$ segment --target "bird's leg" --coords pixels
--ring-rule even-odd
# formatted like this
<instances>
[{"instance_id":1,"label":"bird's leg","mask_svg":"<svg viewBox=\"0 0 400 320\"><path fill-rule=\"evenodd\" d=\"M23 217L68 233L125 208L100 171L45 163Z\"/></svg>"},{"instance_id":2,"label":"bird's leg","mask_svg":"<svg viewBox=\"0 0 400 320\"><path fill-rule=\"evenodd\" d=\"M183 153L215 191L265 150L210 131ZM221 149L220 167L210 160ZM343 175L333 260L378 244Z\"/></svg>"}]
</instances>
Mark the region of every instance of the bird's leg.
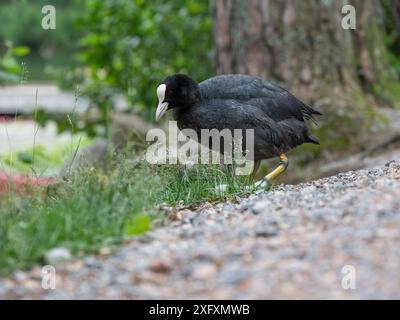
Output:
<instances>
[{"instance_id":1,"label":"bird's leg","mask_svg":"<svg viewBox=\"0 0 400 320\"><path fill-rule=\"evenodd\" d=\"M269 181L274 179L286 170L288 166L289 162L287 156L284 154L282 154L278 157L280 158L280 162L277 168L275 169L264 178L265 179L269 180Z\"/></svg>"},{"instance_id":2,"label":"bird's leg","mask_svg":"<svg viewBox=\"0 0 400 320\"><path fill-rule=\"evenodd\" d=\"M288 159L285 154L282 154L278 157L280 158L280 162L277 168L276 168L261 180L255 183L256 188L264 188L274 179L286 170L289 164Z\"/></svg>"},{"instance_id":3,"label":"bird's leg","mask_svg":"<svg viewBox=\"0 0 400 320\"><path fill-rule=\"evenodd\" d=\"M251 172L251 177L254 181L257 172L260 166L261 162L261 160L258 160L254 161L252 173Z\"/></svg>"}]
</instances>

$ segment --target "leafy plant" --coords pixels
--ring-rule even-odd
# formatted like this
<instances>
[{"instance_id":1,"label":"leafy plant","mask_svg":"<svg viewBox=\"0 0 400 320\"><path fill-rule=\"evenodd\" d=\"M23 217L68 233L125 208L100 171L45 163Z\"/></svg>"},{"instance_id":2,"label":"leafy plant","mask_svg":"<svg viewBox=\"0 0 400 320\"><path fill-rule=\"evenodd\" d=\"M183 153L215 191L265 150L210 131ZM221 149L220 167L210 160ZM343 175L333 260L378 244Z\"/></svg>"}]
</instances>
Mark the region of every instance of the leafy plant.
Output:
<instances>
[{"instance_id":1,"label":"leafy plant","mask_svg":"<svg viewBox=\"0 0 400 320\"><path fill-rule=\"evenodd\" d=\"M26 56L29 52L29 48L21 46L17 47L13 47L12 42L6 40L4 44L5 48L5 52L3 56L0 56L0 86L9 83L17 83L20 79L20 75L22 70L22 66L18 62L16 57Z\"/></svg>"},{"instance_id":2,"label":"leafy plant","mask_svg":"<svg viewBox=\"0 0 400 320\"><path fill-rule=\"evenodd\" d=\"M88 112L93 116L87 118L84 130L92 134L97 133L92 127L107 126L108 113L116 106L115 95L121 94L128 99L130 107L148 120L152 120L156 101L154 89L161 80L168 75L179 72L188 73L198 80L202 80L212 75L211 36L211 18L208 11L208 2L199 0L182 0L172 1L150 0L112 0L108 1L94 0L84 0L84 13L78 24L85 35L79 41L83 48L81 59L84 66L71 73L64 84L71 87L78 84L82 94L91 97L91 108Z\"/></svg>"}]
</instances>

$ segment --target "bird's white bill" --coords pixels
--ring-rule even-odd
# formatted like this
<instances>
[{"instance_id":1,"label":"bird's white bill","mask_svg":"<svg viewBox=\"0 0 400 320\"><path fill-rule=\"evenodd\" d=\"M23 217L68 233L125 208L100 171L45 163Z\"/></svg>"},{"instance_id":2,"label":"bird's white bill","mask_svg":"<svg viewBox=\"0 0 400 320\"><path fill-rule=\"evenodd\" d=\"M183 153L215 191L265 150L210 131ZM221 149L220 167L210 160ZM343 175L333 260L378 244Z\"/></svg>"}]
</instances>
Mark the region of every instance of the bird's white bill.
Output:
<instances>
[{"instance_id":1,"label":"bird's white bill","mask_svg":"<svg viewBox=\"0 0 400 320\"><path fill-rule=\"evenodd\" d=\"M166 86L165 84L162 84L157 87L157 95L159 102L156 112L156 121L158 121L164 114L167 111L168 107L168 103L164 102L163 102L165 98Z\"/></svg>"},{"instance_id":2,"label":"bird's white bill","mask_svg":"<svg viewBox=\"0 0 400 320\"><path fill-rule=\"evenodd\" d=\"M159 104L156 111L156 121L160 121L159 120L164 114L167 111L168 107L168 103L166 102L162 103L159 103Z\"/></svg>"}]
</instances>

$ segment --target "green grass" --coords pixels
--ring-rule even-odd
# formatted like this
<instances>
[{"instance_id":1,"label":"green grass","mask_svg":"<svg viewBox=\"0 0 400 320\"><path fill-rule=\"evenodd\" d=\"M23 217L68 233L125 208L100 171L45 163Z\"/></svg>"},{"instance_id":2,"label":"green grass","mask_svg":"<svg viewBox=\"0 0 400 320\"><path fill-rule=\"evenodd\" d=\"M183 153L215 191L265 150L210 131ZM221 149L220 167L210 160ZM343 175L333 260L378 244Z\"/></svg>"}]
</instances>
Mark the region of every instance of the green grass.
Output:
<instances>
[{"instance_id":1,"label":"green grass","mask_svg":"<svg viewBox=\"0 0 400 320\"><path fill-rule=\"evenodd\" d=\"M161 204L175 205L180 204L191 205L205 201L213 201L222 200L226 197L231 197L243 191L243 185L247 183L248 178L237 178L228 170L221 170L217 167L200 165L191 170L185 170L178 166L168 166L150 167L146 163L132 169L122 160L118 160L111 170L105 172L90 168L82 169L75 173L66 181L61 181L44 192L25 197L10 195L0 198L0 272L5 273L17 268L26 268L36 263L43 263L43 257L49 249L62 246L71 250L74 255L84 254L105 246L111 246L121 243L124 238L145 232L151 228L152 219L163 214L156 208ZM214 193L217 184L227 184L228 188L225 194Z\"/></svg>"},{"instance_id":2,"label":"green grass","mask_svg":"<svg viewBox=\"0 0 400 320\"><path fill-rule=\"evenodd\" d=\"M37 194L29 197L8 196L2 200L0 211L0 269L24 268L40 260L48 249L60 246L68 247L74 254L82 250L92 250L103 246L115 244L122 240L125 233L132 234L131 230L124 230L125 226L129 226L133 217L143 214L145 209L147 214L152 209L145 207L150 203L159 184L158 177L151 177L143 180L144 173L141 169L132 173L121 167L113 172L107 174L92 170L83 170L75 174L70 181L60 182L58 186L53 187L44 195ZM146 230L150 227L148 222L146 226L139 226L138 230Z\"/></svg>"},{"instance_id":3,"label":"green grass","mask_svg":"<svg viewBox=\"0 0 400 320\"><path fill-rule=\"evenodd\" d=\"M244 192L244 186L252 184L248 176L236 176L232 170L228 169L222 169L216 165L196 165L193 169L187 170L174 167L164 168L160 175L169 175L169 183L165 185L162 191L162 197L165 202L169 204L174 204L181 203L185 205L193 205L206 201L220 201L227 197L231 198L239 194ZM222 193L217 191L215 187L219 185L227 185L227 190Z\"/></svg>"}]
</instances>

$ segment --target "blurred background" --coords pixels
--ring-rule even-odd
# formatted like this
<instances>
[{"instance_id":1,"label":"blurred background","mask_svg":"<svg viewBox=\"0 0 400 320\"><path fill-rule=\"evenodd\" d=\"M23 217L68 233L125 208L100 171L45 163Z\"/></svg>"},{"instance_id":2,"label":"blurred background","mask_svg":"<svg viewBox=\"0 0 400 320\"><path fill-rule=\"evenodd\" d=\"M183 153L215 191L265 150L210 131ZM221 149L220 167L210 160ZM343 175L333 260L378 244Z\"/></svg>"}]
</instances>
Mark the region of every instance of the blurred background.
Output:
<instances>
[{"instance_id":1,"label":"blurred background","mask_svg":"<svg viewBox=\"0 0 400 320\"><path fill-rule=\"evenodd\" d=\"M259 76L284 87L325 115L311 128L321 141L321 146L303 146L292 153L291 171L281 179L286 182L300 181L346 170L383 164L400 156L400 1L394 0L312 1L268 0L178 0L172 1L150 0L34 0L3 0L0 4L0 171L30 172L34 161L35 169L48 176L58 174L69 157L78 149L96 165L101 166L111 145L118 150L126 150L127 145L139 152L145 148L144 135L153 125L156 102L155 89L162 79L174 73L186 73L199 82L217 74L244 73ZM341 22L344 16L341 11L344 4L352 4L356 9L356 29L343 30ZM43 5L52 4L56 10L56 29L42 29Z\"/></svg>"}]
</instances>

